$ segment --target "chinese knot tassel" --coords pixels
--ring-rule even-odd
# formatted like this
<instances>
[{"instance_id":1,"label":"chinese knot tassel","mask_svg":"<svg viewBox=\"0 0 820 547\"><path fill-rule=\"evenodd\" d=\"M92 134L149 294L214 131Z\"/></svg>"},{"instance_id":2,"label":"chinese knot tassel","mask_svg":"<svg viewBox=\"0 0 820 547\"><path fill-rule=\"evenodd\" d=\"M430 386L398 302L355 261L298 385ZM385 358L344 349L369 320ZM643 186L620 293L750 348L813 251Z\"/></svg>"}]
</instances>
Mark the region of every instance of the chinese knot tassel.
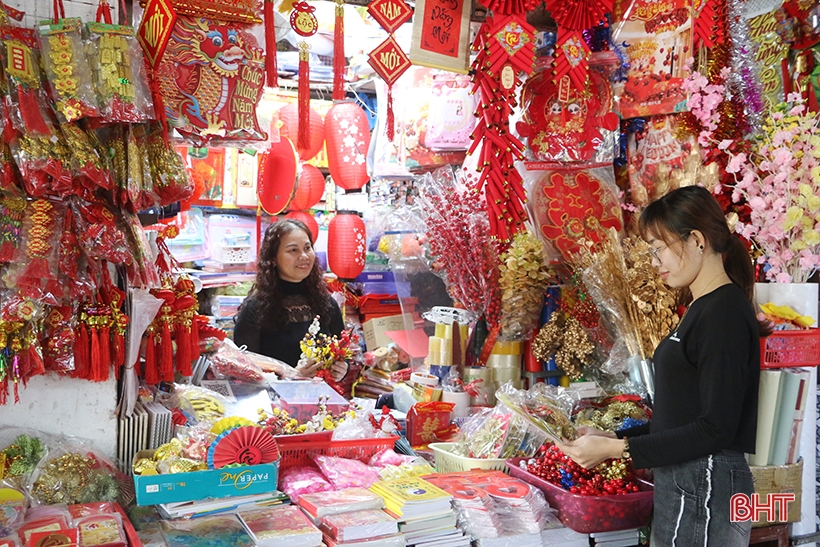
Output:
<instances>
[{"instance_id":1,"label":"chinese knot tassel","mask_svg":"<svg viewBox=\"0 0 820 547\"><path fill-rule=\"evenodd\" d=\"M85 379L89 377L90 363L90 357L89 352L90 344L89 335L86 323L81 320L77 330L74 346L74 369L73 376L78 378Z\"/></svg>"},{"instance_id":2,"label":"chinese knot tassel","mask_svg":"<svg viewBox=\"0 0 820 547\"><path fill-rule=\"evenodd\" d=\"M174 379L174 366L173 343L170 325L169 321L163 321L160 348L160 360L159 365L160 377L162 381L172 382Z\"/></svg>"},{"instance_id":3,"label":"chinese knot tassel","mask_svg":"<svg viewBox=\"0 0 820 547\"><path fill-rule=\"evenodd\" d=\"M335 11L334 42L333 49L333 85L332 98L334 101L343 100L345 96L344 83L345 60L344 41L344 3L337 0Z\"/></svg>"},{"instance_id":4,"label":"chinese knot tassel","mask_svg":"<svg viewBox=\"0 0 820 547\"><path fill-rule=\"evenodd\" d=\"M298 73L298 127L297 148L305 150L310 148L310 80L309 57L308 46L306 42L301 42L300 47Z\"/></svg>"},{"instance_id":5,"label":"chinese knot tassel","mask_svg":"<svg viewBox=\"0 0 820 547\"><path fill-rule=\"evenodd\" d=\"M277 50L274 11L274 0L264 0L265 49L266 56L265 60L266 82L268 87L278 87L278 70L276 50Z\"/></svg>"},{"instance_id":6,"label":"chinese knot tassel","mask_svg":"<svg viewBox=\"0 0 820 547\"><path fill-rule=\"evenodd\" d=\"M189 330L182 325L178 325L175 330L175 339L177 344L176 361L177 369L182 376L192 376L192 364L190 348L190 343Z\"/></svg>"}]
</instances>

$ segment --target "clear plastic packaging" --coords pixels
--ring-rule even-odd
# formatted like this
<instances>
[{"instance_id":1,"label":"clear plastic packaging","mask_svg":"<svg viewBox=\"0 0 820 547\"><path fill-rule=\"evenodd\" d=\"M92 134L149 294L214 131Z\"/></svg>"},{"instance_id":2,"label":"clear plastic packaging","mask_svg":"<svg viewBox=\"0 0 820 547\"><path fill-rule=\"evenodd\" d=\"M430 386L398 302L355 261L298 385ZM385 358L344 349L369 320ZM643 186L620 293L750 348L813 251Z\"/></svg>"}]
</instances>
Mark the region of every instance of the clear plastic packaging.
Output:
<instances>
[{"instance_id":1,"label":"clear plastic packaging","mask_svg":"<svg viewBox=\"0 0 820 547\"><path fill-rule=\"evenodd\" d=\"M130 479L118 471L112 462L82 441L70 437L59 442L37 466L32 475L28 490L33 502L39 505L68 504L108 501L113 502L119 499L121 485Z\"/></svg>"},{"instance_id":2,"label":"clear plastic packaging","mask_svg":"<svg viewBox=\"0 0 820 547\"><path fill-rule=\"evenodd\" d=\"M85 117L99 117L100 113L91 74L83 45L81 29L82 24L79 18L60 19L56 24L41 24L38 28L42 59L55 101L58 120L62 123L72 122Z\"/></svg>"},{"instance_id":3,"label":"clear plastic packaging","mask_svg":"<svg viewBox=\"0 0 820 547\"><path fill-rule=\"evenodd\" d=\"M92 72L93 80L102 117L108 122L138 123L155 118L155 111L150 91L141 47L136 38L133 27L93 22L87 23L88 35L85 45Z\"/></svg>"},{"instance_id":4,"label":"clear plastic packaging","mask_svg":"<svg viewBox=\"0 0 820 547\"><path fill-rule=\"evenodd\" d=\"M302 495L334 490L333 486L322 474L319 470L313 467L293 467L283 471L279 481L279 487L290 497L293 502L297 502Z\"/></svg>"},{"instance_id":5,"label":"clear plastic packaging","mask_svg":"<svg viewBox=\"0 0 820 547\"><path fill-rule=\"evenodd\" d=\"M216 379L232 380L256 384L264 383L265 380L262 371L251 358L239 349L230 339L226 339L220 347L210 358L210 370Z\"/></svg>"},{"instance_id":6,"label":"clear plastic packaging","mask_svg":"<svg viewBox=\"0 0 820 547\"><path fill-rule=\"evenodd\" d=\"M349 459L330 456L318 455L314 457L314 461L322 473L333 486L337 490L346 488L359 487L368 488L376 482L380 480L378 473L367 465L358 460Z\"/></svg>"}]
</instances>

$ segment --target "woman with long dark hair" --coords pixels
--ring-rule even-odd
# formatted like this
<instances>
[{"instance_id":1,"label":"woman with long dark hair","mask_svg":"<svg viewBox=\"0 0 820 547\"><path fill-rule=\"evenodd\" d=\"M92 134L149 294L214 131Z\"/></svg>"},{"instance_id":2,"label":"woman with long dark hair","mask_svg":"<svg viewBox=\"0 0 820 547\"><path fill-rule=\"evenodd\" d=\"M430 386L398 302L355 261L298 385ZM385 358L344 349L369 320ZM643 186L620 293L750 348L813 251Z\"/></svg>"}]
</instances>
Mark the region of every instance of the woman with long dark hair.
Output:
<instances>
[{"instance_id":1,"label":"woman with long dark hair","mask_svg":"<svg viewBox=\"0 0 820 547\"><path fill-rule=\"evenodd\" d=\"M634 468L654 468L654 510L651 545L666 546L708 546L731 547L748 545L752 522L730 522L730 500L733 494L751 495L754 490L752 476L744 455L755 451L760 356L759 337L768 333L766 326L757 321L753 302L754 276L752 261L746 248L729 230L723 212L714 197L702 187L692 186L678 189L650 204L640 216L640 235L649 243L653 264L670 287L688 290L688 309L675 330L657 346L654 355L655 373L655 399L651 423L611 434L589 429L575 441L558 446L579 465L589 468L609 458L632 457Z\"/></svg>"},{"instance_id":2,"label":"woman with long dark hair","mask_svg":"<svg viewBox=\"0 0 820 547\"><path fill-rule=\"evenodd\" d=\"M278 359L296 368L301 354L300 344L315 316L320 316L321 332L330 335L340 335L344 327L339 306L330 295L317 262L310 231L304 223L291 219L282 219L271 225L266 231L258 257L256 282L238 311L233 339L237 345L246 347L250 351ZM297 369L303 376L312 377L318 369L318 363L310 362ZM347 373L347 366L340 361L331 370L335 380L339 381Z\"/></svg>"}]
</instances>

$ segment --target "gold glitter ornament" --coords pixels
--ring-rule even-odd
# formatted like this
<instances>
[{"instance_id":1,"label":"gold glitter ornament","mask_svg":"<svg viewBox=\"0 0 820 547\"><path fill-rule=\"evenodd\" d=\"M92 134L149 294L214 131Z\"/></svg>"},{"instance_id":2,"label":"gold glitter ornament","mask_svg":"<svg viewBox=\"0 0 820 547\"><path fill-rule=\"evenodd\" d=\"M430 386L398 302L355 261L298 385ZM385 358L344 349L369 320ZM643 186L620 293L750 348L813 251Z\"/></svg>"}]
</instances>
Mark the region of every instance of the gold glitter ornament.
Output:
<instances>
[{"instance_id":1,"label":"gold glitter ornament","mask_svg":"<svg viewBox=\"0 0 820 547\"><path fill-rule=\"evenodd\" d=\"M500 272L499 283L501 294L501 335L504 340L525 339L536 325L543 303L544 294L550 278L544 263L545 258L543 245L539 239L529 231L521 231L516 234L508 250L501 255L499 268Z\"/></svg>"},{"instance_id":2,"label":"gold glitter ornament","mask_svg":"<svg viewBox=\"0 0 820 547\"><path fill-rule=\"evenodd\" d=\"M543 326L533 341L532 346L533 355L540 361L548 360L554 357L557 366L563 370L573 381L582 377L582 367L592 363L594 355L594 344L584 328L577 319L556 311L552 315L548 323Z\"/></svg>"},{"instance_id":3,"label":"gold glitter ornament","mask_svg":"<svg viewBox=\"0 0 820 547\"><path fill-rule=\"evenodd\" d=\"M115 479L112 475L113 471L108 469L92 456L85 456L79 453L69 452L49 460L40 466L37 478L31 488L31 495L39 503L44 505L86 503L94 501L115 501L119 494L119 489Z\"/></svg>"},{"instance_id":4,"label":"gold glitter ornament","mask_svg":"<svg viewBox=\"0 0 820 547\"><path fill-rule=\"evenodd\" d=\"M598 465L595 469L596 472L602 475L605 479L610 480L624 479L628 475L629 467L626 459L614 459L609 462L610 463L604 462Z\"/></svg>"},{"instance_id":5,"label":"gold glitter ornament","mask_svg":"<svg viewBox=\"0 0 820 547\"><path fill-rule=\"evenodd\" d=\"M172 458L173 457L180 457L183 452L183 444L179 439L175 438L169 442L157 448L154 454L153 459L156 461L160 461Z\"/></svg>"},{"instance_id":6,"label":"gold glitter ornament","mask_svg":"<svg viewBox=\"0 0 820 547\"><path fill-rule=\"evenodd\" d=\"M132 465L133 474L138 475L151 474L150 471L154 471L155 475L157 466L156 462L150 458L139 458L134 461Z\"/></svg>"}]
</instances>

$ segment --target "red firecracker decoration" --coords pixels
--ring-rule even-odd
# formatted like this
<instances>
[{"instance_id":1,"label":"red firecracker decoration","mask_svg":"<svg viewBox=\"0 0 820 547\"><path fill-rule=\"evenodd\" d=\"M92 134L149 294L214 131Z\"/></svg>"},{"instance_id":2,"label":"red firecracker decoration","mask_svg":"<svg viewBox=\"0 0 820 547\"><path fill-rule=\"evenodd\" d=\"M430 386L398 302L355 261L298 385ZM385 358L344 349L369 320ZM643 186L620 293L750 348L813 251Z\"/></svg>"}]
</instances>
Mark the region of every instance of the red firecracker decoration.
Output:
<instances>
[{"instance_id":1,"label":"red firecracker decoration","mask_svg":"<svg viewBox=\"0 0 820 547\"><path fill-rule=\"evenodd\" d=\"M329 170L334 183L341 188L347 190L361 189L368 182L369 178L367 171L366 159L371 137L367 116L363 109L352 101L342 101L334 104L325 116L325 131Z\"/></svg>"},{"instance_id":2,"label":"red firecracker decoration","mask_svg":"<svg viewBox=\"0 0 820 547\"><path fill-rule=\"evenodd\" d=\"M297 141L298 149L308 149L310 145L310 124L309 111L310 91L309 46L306 41L301 41L299 46L298 89L299 131ZM293 10L290 17L290 23L294 31L301 36L306 37L314 35L318 30L318 22L314 14L316 8L303 1L293 3Z\"/></svg>"},{"instance_id":3,"label":"red firecracker decoration","mask_svg":"<svg viewBox=\"0 0 820 547\"><path fill-rule=\"evenodd\" d=\"M323 148L325 139L325 132L324 123L321 116L313 108L308 108L309 124L309 146L304 148L298 145L298 137L300 134L300 111L296 104L288 104L280 109L277 113L282 124L280 128L280 138L287 137L292 141L297 140L297 150L299 157L302 161L307 161L315 157Z\"/></svg>"},{"instance_id":4,"label":"red firecracker decoration","mask_svg":"<svg viewBox=\"0 0 820 547\"><path fill-rule=\"evenodd\" d=\"M302 169L298 178L298 182L295 194L289 205L290 209L296 211L302 211L310 209L320 201L324 193L325 187L325 180L324 176L318 168L309 164L302 164Z\"/></svg>"},{"instance_id":5,"label":"red firecracker decoration","mask_svg":"<svg viewBox=\"0 0 820 547\"><path fill-rule=\"evenodd\" d=\"M527 216L523 204L526 200L522 179L514 165L515 161L524 159L523 145L510 131L509 118L513 108L517 106L516 91L520 84L519 73L530 75L535 67L534 30L526 21L524 13L516 15L500 15L494 18L488 17L480 29L472 48L479 52L473 64L473 91L479 94L480 101L475 114L479 120L472 136L474 140L468 153L473 154L481 144L477 170L481 173L475 190L484 190L488 207L491 235L504 242L509 241L516 232L522 229Z\"/></svg>"},{"instance_id":6,"label":"red firecracker decoration","mask_svg":"<svg viewBox=\"0 0 820 547\"><path fill-rule=\"evenodd\" d=\"M546 7L558 25L558 32L555 50L555 61L554 76L556 81L561 80L564 76L568 76L574 87L580 91L585 90L588 73L587 59L590 52L581 32L595 26L605 20L605 15L613 10L614 0L547 0Z\"/></svg>"},{"instance_id":7,"label":"red firecracker decoration","mask_svg":"<svg viewBox=\"0 0 820 547\"><path fill-rule=\"evenodd\" d=\"M305 224L308 228L310 232L312 241L315 243L319 234L319 229L318 224L313 215L306 211L291 211L284 217L290 219L297 220Z\"/></svg>"},{"instance_id":8,"label":"red firecracker decoration","mask_svg":"<svg viewBox=\"0 0 820 547\"><path fill-rule=\"evenodd\" d=\"M341 279L353 279L364 271L366 255L366 232L364 223L357 213L349 211L339 211L331 221L328 227L328 263L331 270Z\"/></svg>"}]
</instances>

